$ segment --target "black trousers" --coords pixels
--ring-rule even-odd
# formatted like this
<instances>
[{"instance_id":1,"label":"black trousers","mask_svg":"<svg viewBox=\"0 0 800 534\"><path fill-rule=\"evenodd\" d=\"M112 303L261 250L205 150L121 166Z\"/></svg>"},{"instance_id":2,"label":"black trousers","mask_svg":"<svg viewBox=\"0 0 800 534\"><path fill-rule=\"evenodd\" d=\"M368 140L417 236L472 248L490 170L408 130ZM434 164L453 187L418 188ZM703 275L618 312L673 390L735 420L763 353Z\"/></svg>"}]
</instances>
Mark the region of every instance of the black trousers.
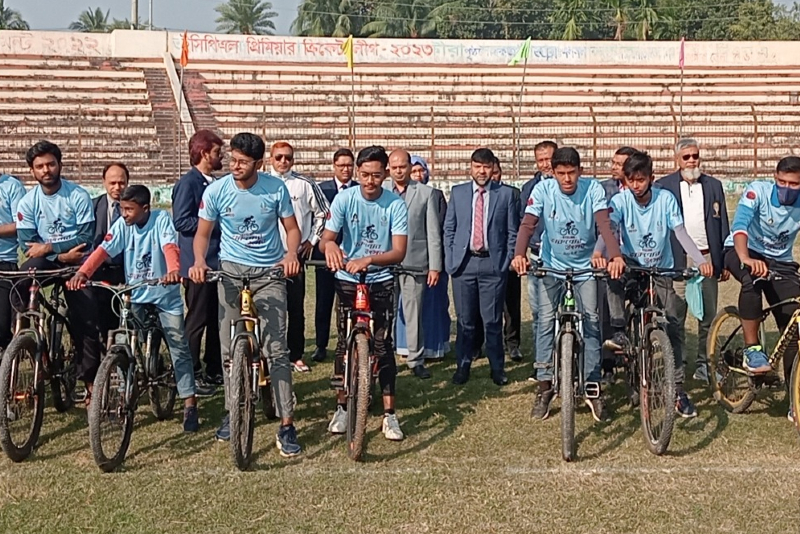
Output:
<instances>
[{"instance_id":1,"label":"black trousers","mask_svg":"<svg viewBox=\"0 0 800 534\"><path fill-rule=\"evenodd\" d=\"M315 327L316 347L325 350L329 343L332 312L336 294L334 285L335 277L334 273L327 269L321 268L317 268L315 282L316 291L315 296Z\"/></svg>"},{"instance_id":2,"label":"black trousers","mask_svg":"<svg viewBox=\"0 0 800 534\"><path fill-rule=\"evenodd\" d=\"M187 309L185 320L185 332L193 360L195 376L202 373L201 357L200 359L203 335L205 332L205 350L203 358L206 376L222 376L220 335L228 335L227 331L223 334L220 330L218 292L216 284L198 284L184 278L185 298Z\"/></svg>"},{"instance_id":3,"label":"black trousers","mask_svg":"<svg viewBox=\"0 0 800 534\"><path fill-rule=\"evenodd\" d=\"M378 360L378 379L383 395L394 395L397 371L394 353L392 334L395 305L394 292L394 279L369 285L370 305L373 316L373 335L375 354ZM356 284L335 279L335 292L339 299L339 303L337 315L338 331L338 337L334 367L334 374L341 377L344 373L344 355L347 349L347 330L349 315L355 300Z\"/></svg>"},{"instance_id":4,"label":"black trousers","mask_svg":"<svg viewBox=\"0 0 800 534\"><path fill-rule=\"evenodd\" d=\"M14 314L10 299L11 281L3 279L0 283L0 350L5 349L10 342L13 336L13 322ZM18 266L16 262L0 262L0 270L5 271L16 271Z\"/></svg>"},{"instance_id":5,"label":"black trousers","mask_svg":"<svg viewBox=\"0 0 800 534\"><path fill-rule=\"evenodd\" d=\"M100 337L99 314L94 291L90 288L77 291L63 291L68 309L67 314L78 360L78 378L88 383L93 382L99 366L102 346ZM26 271L30 269L45 270L60 269L68 266L60 262L49 260L45 258L30 258L20 266L20 270ZM16 290L12 292L12 298L14 305L17 309L25 309L31 284L31 279L24 279L17 284ZM48 285L64 282L58 280L53 280Z\"/></svg>"},{"instance_id":6,"label":"black trousers","mask_svg":"<svg viewBox=\"0 0 800 534\"><path fill-rule=\"evenodd\" d=\"M306 279L304 268L296 277L287 280L287 345L291 362L296 362L302 359L305 348L305 283Z\"/></svg>"},{"instance_id":7,"label":"black trousers","mask_svg":"<svg viewBox=\"0 0 800 534\"><path fill-rule=\"evenodd\" d=\"M113 310L113 294L108 290L101 288L92 288L98 311L98 319L101 337L104 343L107 338L108 331L119 327L119 310ZM105 264L98 269L93 277L95 280L107 282L114 285L124 284L126 281L124 266L118 265Z\"/></svg>"},{"instance_id":8,"label":"black trousers","mask_svg":"<svg viewBox=\"0 0 800 534\"><path fill-rule=\"evenodd\" d=\"M505 349L508 352L520 348L521 324L521 277L512 272L508 274L503 313L503 334ZM479 315L476 334L476 342L477 352L484 344L484 329L482 320Z\"/></svg>"},{"instance_id":9,"label":"black trousers","mask_svg":"<svg viewBox=\"0 0 800 534\"><path fill-rule=\"evenodd\" d=\"M610 315L607 296L608 286L606 279L602 279L598 281L598 310L600 318L600 328L602 361L602 368L603 372L613 372L615 367L616 357L613 351L602 347L602 343L606 340L612 337L613 333L610 322Z\"/></svg>"},{"instance_id":10,"label":"black trousers","mask_svg":"<svg viewBox=\"0 0 800 534\"><path fill-rule=\"evenodd\" d=\"M754 279L748 270L743 269L735 250L731 249L725 253L724 266L741 285L738 303L739 312L742 319L749 320L761 319L763 313L762 300L762 292L768 303L773 305L781 301L800 295L800 278L798 274L798 264L794 262L780 262L766 257L750 249L749 254L751 258L764 261L769 269L785 279L772 281L762 281L757 286L753 284ZM785 329L797 307L796 303L788 303L776 308L772 312L780 332ZM798 348L797 336L794 336L788 345L783 359L785 380L788 385L791 374L794 358Z\"/></svg>"}]
</instances>

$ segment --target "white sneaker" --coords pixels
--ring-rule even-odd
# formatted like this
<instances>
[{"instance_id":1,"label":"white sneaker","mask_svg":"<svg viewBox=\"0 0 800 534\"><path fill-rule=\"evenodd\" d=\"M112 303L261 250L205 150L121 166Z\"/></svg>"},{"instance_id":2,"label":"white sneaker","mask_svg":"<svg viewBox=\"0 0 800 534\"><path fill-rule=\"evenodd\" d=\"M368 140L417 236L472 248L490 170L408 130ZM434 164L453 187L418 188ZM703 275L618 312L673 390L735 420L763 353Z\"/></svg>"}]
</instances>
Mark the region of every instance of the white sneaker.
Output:
<instances>
[{"instance_id":1,"label":"white sneaker","mask_svg":"<svg viewBox=\"0 0 800 534\"><path fill-rule=\"evenodd\" d=\"M333 434L345 434L347 427L347 413L342 407L337 405L337 407L332 419L328 426L328 431Z\"/></svg>"},{"instance_id":2,"label":"white sneaker","mask_svg":"<svg viewBox=\"0 0 800 534\"><path fill-rule=\"evenodd\" d=\"M707 384L709 383L709 379L707 366L703 364L699 364L696 369L693 375L694 380L706 383Z\"/></svg>"},{"instance_id":3,"label":"white sneaker","mask_svg":"<svg viewBox=\"0 0 800 534\"><path fill-rule=\"evenodd\" d=\"M382 431L386 439L393 441L400 441L404 439L404 435L400 427L396 414L388 414L383 417Z\"/></svg>"}]
</instances>

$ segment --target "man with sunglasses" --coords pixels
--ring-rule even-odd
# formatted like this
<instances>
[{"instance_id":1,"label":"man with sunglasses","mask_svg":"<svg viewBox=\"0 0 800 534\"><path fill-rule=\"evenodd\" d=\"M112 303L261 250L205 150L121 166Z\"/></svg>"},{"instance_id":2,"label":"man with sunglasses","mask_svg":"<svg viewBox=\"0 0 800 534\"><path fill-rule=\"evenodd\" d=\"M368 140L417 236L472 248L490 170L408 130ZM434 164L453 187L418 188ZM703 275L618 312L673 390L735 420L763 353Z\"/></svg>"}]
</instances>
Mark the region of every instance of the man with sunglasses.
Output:
<instances>
[{"instance_id":1,"label":"man with sunglasses","mask_svg":"<svg viewBox=\"0 0 800 534\"><path fill-rule=\"evenodd\" d=\"M301 262L309 258L314 247L320 240L329 211L329 203L318 185L315 181L296 172L292 169L294 162L294 149L289 143L281 141L272 145L270 153L271 174L280 178L288 189L298 226L301 233L301 242L297 253ZM287 340L290 360L295 371L309 373L310 369L303 361L305 342L305 271L301 269L300 273L294 278L287 280L288 318ZM286 250L286 234L281 228L281 237Z\"/></svg>"},{"instance_id":2,"label":"man with sunglasses","mask_svg":"<svg viewBox=\"0 0 800 534\"><path fill-rule=\"evenodd\" d=\"M709 329L716 315L718 295L718 282L728 280L729 274L724 267L724 242L730 232L724 192L719 180L702 172L699 145L695 139L685 138L679 140L674 147L678 171L664 177L657 182L659 186L672 192L678 202L687 232L694 243L714 269L713 277L702 279L701 286L703 301L703 315L698 321L698 339L694 379L708 383L706 345ZM685 281L675 281L674 288L678 298L676 311L679 324L679 338L683 348L685 344L685 325L687 310ZM674 234L671 237L671 246L676 268L695 267L695 263L684 251ZM688 351L683 350L685 366Z\"/></svg>"}]
</instances>

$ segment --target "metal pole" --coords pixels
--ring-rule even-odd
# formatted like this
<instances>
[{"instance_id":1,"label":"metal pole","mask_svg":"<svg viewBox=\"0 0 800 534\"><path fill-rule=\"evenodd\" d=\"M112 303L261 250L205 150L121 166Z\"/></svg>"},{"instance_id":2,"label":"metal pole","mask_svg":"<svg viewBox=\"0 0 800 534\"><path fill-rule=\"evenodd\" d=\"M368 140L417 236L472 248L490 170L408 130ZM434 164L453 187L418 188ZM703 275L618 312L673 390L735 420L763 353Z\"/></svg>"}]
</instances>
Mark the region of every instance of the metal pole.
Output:
<instances>
[{"instance_id":1,"label":"metal pole","mask_svg":"<svg viewBox=\"0 0 800 534\"><path fill-rule=\"evenodd\" d=\"M184 68L182 64L180 75L180 87L179 102L178 125L178 166L182 171L182 144L185 140L185 136L182 127L182 115L184 99Z\"/></svg>"},{"instance_id":2,"label":"metal pole","mask_svg":"<svg viewBox=\"0 0 800 534\"><path fill-rule=\"evenodd\" d=\"M351 65L351 104L350 117L351 139L351 149L354 153L356 149L356 141L355 118L355 93L354 70L354 65Z\"/></svg>"},{"instance_id":3,"label":"metal pole","mask_svg":"<svg viewBox=\"0 0 800 534\"><path fill-rule=\"evenodd\" d=\"M138 29L138 0L132 0L131 7L131 29L134 30Z\"/></svg>"},{"instance_id":4,"label":"metal pole","mask_svg":"<svg viewBox=\"0 0 800 534\"><path fill-rule=\"evenodd\" d=\"M150 31L153 31L153 0L149 0L149 27Z\"/></svg>"},{"instance_id":5,"label":"metal pole","mask_svg":"<svg viewBox=\"0 0 800 534\"><path fill-rule=\"evenodd\" d=\"M521 118L526 76L527 70L528 59L526 55L524 62L521 87L520 88L520 93L519 100L517 122L516 120L515 151L516 155L515 160L516 179L519 180L521 175L520 162L520 148L519 146L521 134L520 135L521 127Z\"/></svg>"},{"instance_id":6,"label":"metal pole","mask_svg":"<svg viewBox=\"0 0 800 534\"><path fill-rule=\"evenodd\" d=\"M681 67L680 82L680 120L679 137L682 138L684 133L683 106L684 86L684 71Z\"/></svg>"}]
</instances>

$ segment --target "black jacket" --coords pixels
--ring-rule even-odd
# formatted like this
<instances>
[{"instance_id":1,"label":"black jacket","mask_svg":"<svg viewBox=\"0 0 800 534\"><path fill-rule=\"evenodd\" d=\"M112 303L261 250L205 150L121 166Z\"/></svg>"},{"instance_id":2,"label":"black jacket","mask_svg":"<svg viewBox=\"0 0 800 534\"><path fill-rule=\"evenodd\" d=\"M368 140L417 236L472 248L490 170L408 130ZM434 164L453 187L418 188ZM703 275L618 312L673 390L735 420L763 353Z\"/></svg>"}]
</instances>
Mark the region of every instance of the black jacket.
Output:
<instances>
[{"instance_id":1,"label":"black jacket","mask_svg":"<svg viewBox=\"0 0 800 534\"><path fill-rule=\"evenodd\" d=\"M329 180L319 183L320 190L322 191L328 201L329 205L332 204L334 199L339 192L339 188L336 180L335 179ZM318 245L313 248L311 259L319 261L325 259L324 255L320 252ZM357 187L358 185L355 180L351 180L349 187ZM342 237L340 233L336 241L340 245Z\"/></svg>"},{"instance_id":2,"label":"black jacket","mask_svg":"<svg viewBox=\"0 0 800 534\"><path fill-rule=\"evenodd\" d=\"M109 230L108 221L108 207L107 194L103 194L92 199L93 209L95 216L95 230L93 244L93 250L97 248L103 241ZM106 259L106 263L119 266L124 265L124 252L115 257Z\"/></svg>"},{"instance_id":3,"label":"black jacket","mask_svg":"<svg viewBox=\"0 0 800 534\"><path fill-rule=\"evenodd\" d=\"M198 227L198 212L203 193L208 184L202 173L194 167L175 184L172 193L172 206L173 220L178 236L180 255L180 275L188 278L188 269L194 265L193 241ZM219 269L220 230L217 224L210 237L208 250L206 256L206 263L212 269Z\"/></svg>"}]
</instances>

